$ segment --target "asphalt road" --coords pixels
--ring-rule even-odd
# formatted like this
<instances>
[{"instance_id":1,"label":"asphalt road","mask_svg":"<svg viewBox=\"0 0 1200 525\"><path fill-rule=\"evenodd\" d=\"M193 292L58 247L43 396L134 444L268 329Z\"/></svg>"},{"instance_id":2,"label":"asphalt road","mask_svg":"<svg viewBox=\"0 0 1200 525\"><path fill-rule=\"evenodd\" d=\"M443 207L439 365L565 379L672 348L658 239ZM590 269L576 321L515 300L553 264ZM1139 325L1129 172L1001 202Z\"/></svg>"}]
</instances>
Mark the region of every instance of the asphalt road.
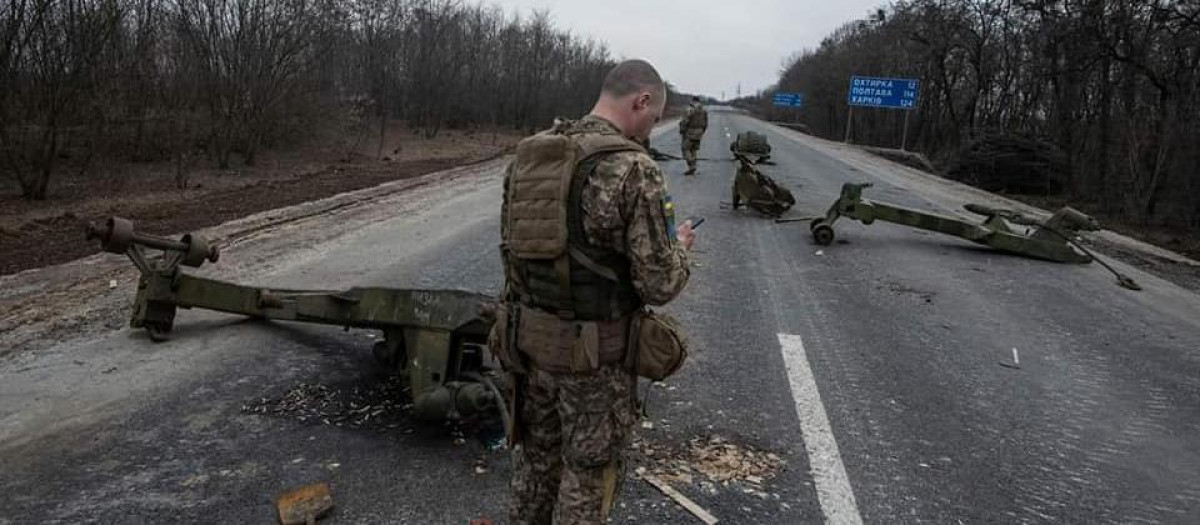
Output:
<instances>
[{"instance_id":1,"label":"asphalt road","mask_svg":"<svg viewBox=\"0 0 1200 525\"><path fill-rule=\"evenodd\" d=\"M669 308L688 328L695 352L681 374L652 389L649 423L638 427L639 464L647 466L699 439L782 459L761 484L674 482L678 489L726 523L982 523L1199 523L1200 508L1200 296L1123 265L1146 289L1136 293L1117 287L1100 267L1061 265L999 254L959 240L886 224L837 223L838 243L815 247L804 223L777 224L752 212L725 209L734 168L726 147L737 131L756 130L768 134L777 164L763 169L797 194L796 216L823 213L845 181L874 181L869 198L953 214L973 192L909 174L857 152L724 111L712 111L698 175L682 177L683 162L662 162L681 216L703 216L690 286ZM99 312L114 327L8 357L0 365L0 523L271 523L273 498L281 491L318 480L331 482L337 507L328 523L462 523L481 516L503 521L509 470L506 452L490 450L486 429L418 424L399 411L356 429L254 408L294 393L355 392L374 400L395 386L370 358L371 332L252 322L218 314L181 310L173 342L158 344L118 326L125 311ZM340 288L355 285L468 289L495 294L501 283L497 227L501 161L351 209L311 218L240 242L203 274L284 287ZM694 519L653 488L630 475L614 522L687 523ZM677 154L679 141L671 128L654 138L656 148Z\"/></svg>"}]
</instances>

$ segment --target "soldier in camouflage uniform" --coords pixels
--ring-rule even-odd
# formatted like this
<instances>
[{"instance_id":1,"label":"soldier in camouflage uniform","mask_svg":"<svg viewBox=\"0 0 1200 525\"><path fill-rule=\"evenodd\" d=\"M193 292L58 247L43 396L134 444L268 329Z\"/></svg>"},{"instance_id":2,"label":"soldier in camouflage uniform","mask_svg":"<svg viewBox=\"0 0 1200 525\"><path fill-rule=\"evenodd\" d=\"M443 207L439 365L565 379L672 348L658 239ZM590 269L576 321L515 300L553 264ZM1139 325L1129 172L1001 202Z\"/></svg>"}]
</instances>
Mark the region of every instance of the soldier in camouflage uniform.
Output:
<instances>
[{"instance_id":1,"label":"soldier in camouflage uniform","mask_svg":"<svg viewBox=\"0 0 1200 525\"><path fill-rule=\"evenodd\" d=\"M692 101L681 120L679 126L681 141L682 155L689 166L684 175L693 175L696 170L697 154L703 134L706 130L708 122L707 112L700 102L699 97L693 97Z\"/></svg>"},{"instance_id":2,"label":"soldier in camouflage uniform","mask_svg":"<svg viewBox=\"0 0 1200 525\"><path fill-rule=\"evenodd\" d=\"M624 474L623 454L636 418L636 376L623 364L632 313L647 304L662 305L680 293L690 278L686 252L695 240L689 222L675 227L664 176L638 143L645 140L660 117L665 100L664 84L650 63L633 59L619 64L607 75L599 101L589 115L577 121L565 121L522 142L506 174L502 215L502 250L506 272L505 307L517 319L506 324L516 333L498 337L516 348L505 365L512 377L510 438L515 447L509 519L513 524L548 524L603 523L607 518ZM536 173L559 158L555 141L564 137L581 153L564 163L566 228L544 218L554 214L557 182ZM539 250L565 230L567 251L549 251L555 258L540 258Z\"/></svg>"}]
</instances>

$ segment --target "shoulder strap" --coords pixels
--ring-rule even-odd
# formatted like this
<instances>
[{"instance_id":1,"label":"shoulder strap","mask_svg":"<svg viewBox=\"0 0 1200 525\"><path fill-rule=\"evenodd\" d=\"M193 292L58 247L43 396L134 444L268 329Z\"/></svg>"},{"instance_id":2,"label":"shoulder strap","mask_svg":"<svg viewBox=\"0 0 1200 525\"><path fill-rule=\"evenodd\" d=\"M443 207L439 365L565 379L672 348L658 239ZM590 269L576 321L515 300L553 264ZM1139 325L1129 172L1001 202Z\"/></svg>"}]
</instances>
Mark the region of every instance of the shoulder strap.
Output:
<instances>
[{"instance_id":1,"label":"shoulder strap","mask_svg":"<svg viewBox=\"0 0 1200 525\"><path fill-rule=\"evenodd\" d=\"M618 135L598 134L582 134L571 137L579 150L574 159L574 167L571 171L570 180L563 185L568 188L563 204L567 207L577 206L578 191L589 174L582 174L578 172L584 163L599 155L630 151L646 153L645 148L635 142ZM565 319L573 319L573 313L570 308L574 301L571 284L571 263L575 262L609 280L618 281L617 271L598 263L577 247L575 243L581 243L584 239L572 239L568 232L567 241L567 249L555 259L554 266L563 303L558 313L559 317ZM569 231L569 215L574 212L567 211L563 216L562 226ZM610 305L614 310L616 305Z\"/></svg>"},{"instance_id":2,"label":"shoulder strap","mask_svg":"<svg viewBox=\"0 0 1200 525\"><path fill-rule=\"evenodd\" d=\"M577 162L581 162L595 155L628 151L635 151L643 153L647 153L646 149L639 144L622 136L602 134L589 134L576 137L576 141L580 149L580 154Z\"/></svg>"}]
</instances>

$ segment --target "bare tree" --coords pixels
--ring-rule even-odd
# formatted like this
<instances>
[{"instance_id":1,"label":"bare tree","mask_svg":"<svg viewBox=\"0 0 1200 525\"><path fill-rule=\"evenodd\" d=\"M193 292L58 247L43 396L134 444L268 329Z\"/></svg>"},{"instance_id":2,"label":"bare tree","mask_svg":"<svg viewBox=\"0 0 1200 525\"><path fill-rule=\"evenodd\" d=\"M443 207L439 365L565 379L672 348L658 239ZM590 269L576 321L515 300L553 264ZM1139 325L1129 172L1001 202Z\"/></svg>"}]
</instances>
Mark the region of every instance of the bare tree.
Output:
<instances>
[{"instance_id":1,"label":"bare tree","mask_svg":"<svg viewBox=\"0 0 1200 525\"><path fill-rule=\"evenodd\" d=\"M1200 5L1195 0L906 0L838 29L816 49L798 54L783 70L777 89L806 92L805 123L815 132L840 139L846 117L845 96L849 75L910 76L922 78L920 109L912 114L915 144L944 166L977 137L999 133L1046 141L1064 151L1072 168L1063 173L1067 192L1095 208L1133 220L1194 227L1200 223L1200 183L1189 173L1200 157L1195 139L1200 115ZM856 112L855 134L861 141L884 145L897 143L900 112ZM759 103L770 113L768 91Z\"/></svg>"},{"instance_id":2,"label":"bare tree","mask_svg":"<svg viewBox=\"0 0 1200 525\"><path fill-rule=\"evenodd\" d=\"M604 46L555 29L547 12L537 12L528 17L509 16L497 8L446 0L9 0L0 3L0 171L18 181L26 198L46 198L52 174L69 167L84 173L100 162L173 161L177 187L187 187L187 169L206 151L219 167L229 168L235 158L252 165L263 149L298 144L337 122L378 122L380 156L390 121L400 119L430 138L446 127L510 126L525 129L548 125L553 116L585 112L605 71L614 64Z\"/></svg>"}]
</instances>

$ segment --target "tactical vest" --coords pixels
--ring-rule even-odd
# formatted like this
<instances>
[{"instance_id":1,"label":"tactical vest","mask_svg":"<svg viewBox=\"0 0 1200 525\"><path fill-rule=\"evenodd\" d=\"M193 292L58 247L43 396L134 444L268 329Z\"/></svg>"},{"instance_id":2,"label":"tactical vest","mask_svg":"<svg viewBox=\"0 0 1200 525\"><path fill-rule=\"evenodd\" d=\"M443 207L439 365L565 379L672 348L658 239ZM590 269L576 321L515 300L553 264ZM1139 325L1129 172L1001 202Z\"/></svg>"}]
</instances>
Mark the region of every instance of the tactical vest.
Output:
<instances>
[{"instance_id":1,"label":"tactical vest","mask_svg":"<svg viewBox=\"0 0 1200 525\"><path fill-rule=\"evenodd\" d=\"M589 321L617 320L641 307L642 303L633 286L628 258L611 249L600 248L587 243L582 220L581 196L584 185L603 154L627 151L646 152L641 146L621 136L591 133L569 134L563 131L564 125L522 140L519 144L505 194L507 213L506 235L502 243L511 300L558 315L562 319Z\"/></svg>"},{"instance_id":2,"label":"tactical vest","mask_svg":"<svg viewBox=\"0 0 1200 525\"><path fill-rule=\"evenodd\" d=\"M682 123L681 129L691 138L696 139L700 138L707 127L708 123L708 115L706 110L701 106L692 106L689 109L686 117Z\"/></svg>"}]
</instances>

